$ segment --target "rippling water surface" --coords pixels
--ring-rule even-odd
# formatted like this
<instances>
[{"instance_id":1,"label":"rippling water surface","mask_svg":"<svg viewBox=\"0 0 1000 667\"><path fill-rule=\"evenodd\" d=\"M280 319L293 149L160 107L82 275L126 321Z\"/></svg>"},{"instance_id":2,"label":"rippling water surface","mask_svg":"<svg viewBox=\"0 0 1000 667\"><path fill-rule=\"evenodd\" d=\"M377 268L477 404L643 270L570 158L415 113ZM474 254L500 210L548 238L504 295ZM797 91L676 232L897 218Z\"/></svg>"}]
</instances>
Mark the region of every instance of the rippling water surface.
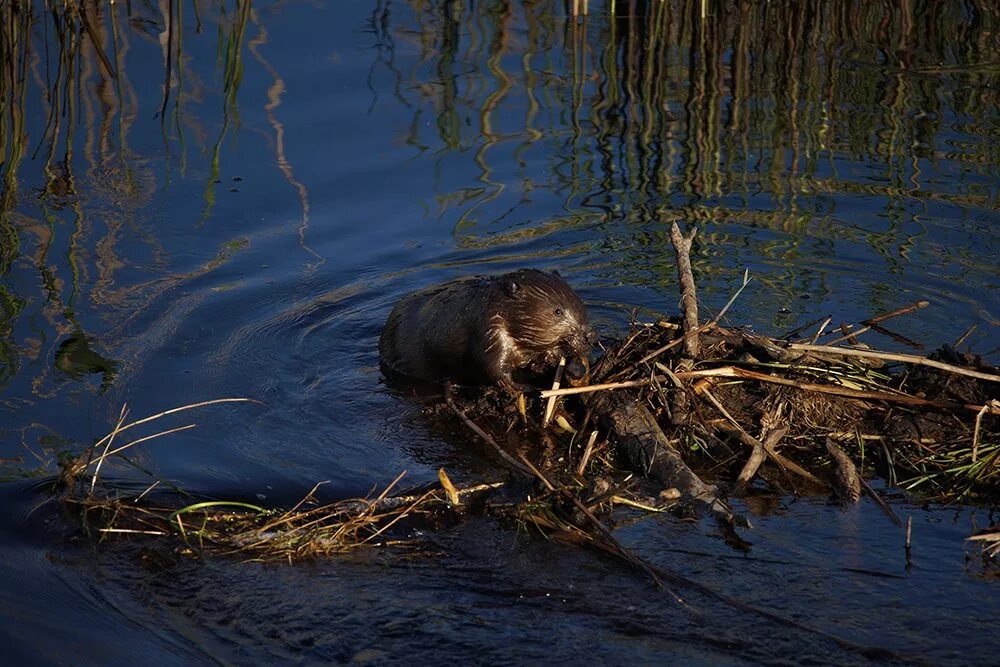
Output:
<instances>
[{"instance_id":1,"label":"rippling water surface","mask_svg":"<svg viewBox=\"0 0 1000 667\"><path fill-rule=\"evenodd\" d=\"M500 473L488 453L430 429L418 405L385 388L377 364L376 339L390 307L403 293L456 276L527 266L560 270L580 292L604 332L622 331L633 308L673 312L677 283L666 229L674 219L700 228L693 261L706 311L721 308L749 269L755 278L728 318L775 334L829 315L848 323L925 298L932 306L892 324L897 333L931 348L975 328L964 344L996 363L1000 317L1000 23L989 3L592 2L589 17L568 17L566 4L542 0L275 3L196 0L188 2L74 4L13 2L3 4L0 140L0 474L3 478L0 632L13 655L32 661L105 663L152 656L164 664L214 660L403 661L419 653L477 661L738 662L858 662L865 655L695 596L685 608L619 565L479 519L430 537L443 556L409 562L378 555L290 568L215 560L148 570L122 545L80 541L44 491L60 452L78 452L112 428L124 403L133 417L219 396L252 396L264 405L216 406L170 424L199 426L137 448L135 462L158 476L199 493L287 505L322 479L327 499L361 494L407 470L410 482L430 480L443 465L464 481ZM623 541L651 560L734 597L864 644L940 662L991 661L996 655L997 590L961 539L991 519L982 509L914 507L897 497L895 511L914 517L914 562L907 569L898 532L873 505L845 513L820 501L786 499L756 515L749 556L731 551L711 528L651 519L619 532ZM125 489L145 483L144 473L123 465L105 472ZM878 339L880 347L908 349L898 340Z\"/></svg>"}]
</instances>

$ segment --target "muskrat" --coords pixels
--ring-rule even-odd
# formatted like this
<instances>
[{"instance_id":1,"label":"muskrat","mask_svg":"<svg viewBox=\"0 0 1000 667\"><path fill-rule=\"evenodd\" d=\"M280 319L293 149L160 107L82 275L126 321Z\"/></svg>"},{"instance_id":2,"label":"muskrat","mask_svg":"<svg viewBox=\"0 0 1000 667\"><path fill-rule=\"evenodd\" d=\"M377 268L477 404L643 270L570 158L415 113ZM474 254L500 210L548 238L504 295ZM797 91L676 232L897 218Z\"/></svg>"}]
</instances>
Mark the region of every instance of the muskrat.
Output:
<instances>
[{"instance_id":1,"label":"muskrat","mask_svg":"<svg viewBox=\"0 0 1000 667\"><path fill-rule=\"evenodd\" d=\"M521 269L506 274L490 277L480 276L457 279L406 296L394 306L383 329L379 343L380 356L386 367L400 374L433 382L450 381L463 384L488 384L497 382L512 391L525 388L512 377L515 371L541 372L557 365L561 355L586 363L594 336L584 305L578 296L558 273L529 269Z\"/></svg>"}]
</instances>

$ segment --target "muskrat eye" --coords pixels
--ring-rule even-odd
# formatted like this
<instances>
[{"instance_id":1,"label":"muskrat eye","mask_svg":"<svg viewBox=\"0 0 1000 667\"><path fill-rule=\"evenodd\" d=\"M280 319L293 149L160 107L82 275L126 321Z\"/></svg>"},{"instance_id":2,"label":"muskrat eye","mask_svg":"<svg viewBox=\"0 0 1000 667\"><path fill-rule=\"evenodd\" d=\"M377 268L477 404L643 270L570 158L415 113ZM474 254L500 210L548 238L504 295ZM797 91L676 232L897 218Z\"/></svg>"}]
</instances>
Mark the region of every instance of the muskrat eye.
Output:
<instances>
[{"instance_id":1,"label":"muskrat eye","mask_svg":"<svg viewBox=\"0 0 1000 667\"><path fill-rule=\"evenodd\" d=\"M561 317L563 314L563 310L560 308L556 308L554 312L554 313L557 317Z\"/></svg>"}]
</instances>

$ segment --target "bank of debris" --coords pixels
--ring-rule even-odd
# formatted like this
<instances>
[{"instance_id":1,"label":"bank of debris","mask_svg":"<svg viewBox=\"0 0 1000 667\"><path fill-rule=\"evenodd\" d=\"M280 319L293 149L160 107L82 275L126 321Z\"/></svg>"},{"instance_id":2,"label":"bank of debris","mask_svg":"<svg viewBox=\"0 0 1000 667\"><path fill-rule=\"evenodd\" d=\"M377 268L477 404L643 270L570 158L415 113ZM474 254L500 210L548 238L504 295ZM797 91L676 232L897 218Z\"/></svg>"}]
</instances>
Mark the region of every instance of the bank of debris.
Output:
<instances>
[{"instance_id":1,"label":"bank of debris","mask_svg":"<svg viewBox=\"0 0 1000 667\"><path fill-rule=\"evenodd\" d=\"M319 503L314 490L291 509L273 509L246 502L188 499L157 481L140 494L128 495L102 484L101 467L109 458L127 459L129 447L191 427L187 424L120 444L125 431L168 415L235 399L207 401L127 423L124 409L115 429L87 452L64 463L61 488L66 504L78 510L88 530L103 537L128 535L173 540L188 554L221 553L252 559L294 562L376 546L420 548L409 536L412 524L456 519L463 512L492 512L566 542L589 546L623 559L662 584L667 577L618 543L612 531L623 514L670 512L687 518L714 517L734 541L749 522L731 509L730 500L762 493L827 494L848 505L868 494L898 525L902 523L867 480L875 478L926 501L995 504L1000 496L1000 371L952 343L927 356L879 351L862 342L861 335L872 331L910 343L885 327L888 320L913 314L929 304L923 300L850 326L830 327L831 317L776 338L725 323L724 314L752 280L749 275L724 309L709 320L701 319L689 255L694 233L685 237L675 223L672 230L681 289L681 317L634 323L621 340L604 341L587 385L561 388L558 373L552 389L512 401L503 391L448 390L429 419L461 419L471 437L489 444L509 474L456 487L442 469L438 485L403 492L398 479L368 498ZM973 536L991 556L997 555L995 531Z\"/></svg>"}]
</instances>

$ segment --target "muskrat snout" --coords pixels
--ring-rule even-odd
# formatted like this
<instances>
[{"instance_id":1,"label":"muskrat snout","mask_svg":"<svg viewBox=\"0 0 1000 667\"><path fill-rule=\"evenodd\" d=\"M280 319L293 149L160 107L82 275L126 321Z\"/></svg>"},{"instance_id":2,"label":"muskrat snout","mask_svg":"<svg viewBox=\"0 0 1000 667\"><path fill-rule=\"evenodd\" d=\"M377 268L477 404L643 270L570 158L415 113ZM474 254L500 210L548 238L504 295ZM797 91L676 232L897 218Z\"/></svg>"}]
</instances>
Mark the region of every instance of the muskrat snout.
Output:
<instances>
[{"instance_id":1,"label":"muskrat snout","mask_svg":"<svg viewBox=\"0 0 1000 667\"><path fill-rule=\"evenodd\" d=\"M583 327L572 335L569 341L570 346L573 352L583 357L588 356L594 344L597 340L597 334L593 328L588 325Z\"/></svg>"}]
</instances>

